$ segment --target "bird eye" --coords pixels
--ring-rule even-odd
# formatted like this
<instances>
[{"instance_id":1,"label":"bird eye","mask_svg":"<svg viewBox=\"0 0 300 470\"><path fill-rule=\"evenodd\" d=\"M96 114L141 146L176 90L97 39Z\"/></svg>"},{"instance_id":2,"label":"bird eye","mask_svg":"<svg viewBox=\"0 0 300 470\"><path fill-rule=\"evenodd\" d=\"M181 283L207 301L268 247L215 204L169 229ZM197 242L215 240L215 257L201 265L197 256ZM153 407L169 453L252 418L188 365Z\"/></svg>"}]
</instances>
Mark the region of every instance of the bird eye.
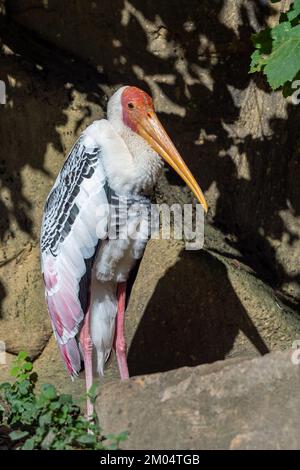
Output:
<instances>
[{"instance_id":1,"label":"bird eye","mask_svg":"<svg viewBox=\"0 0 300 470\"><path fill-rule=\"evenodd\" d=\"M134 104L132 103L128 103L128 108L133 109L134 108Z\"/></svg>"}]
</instances>

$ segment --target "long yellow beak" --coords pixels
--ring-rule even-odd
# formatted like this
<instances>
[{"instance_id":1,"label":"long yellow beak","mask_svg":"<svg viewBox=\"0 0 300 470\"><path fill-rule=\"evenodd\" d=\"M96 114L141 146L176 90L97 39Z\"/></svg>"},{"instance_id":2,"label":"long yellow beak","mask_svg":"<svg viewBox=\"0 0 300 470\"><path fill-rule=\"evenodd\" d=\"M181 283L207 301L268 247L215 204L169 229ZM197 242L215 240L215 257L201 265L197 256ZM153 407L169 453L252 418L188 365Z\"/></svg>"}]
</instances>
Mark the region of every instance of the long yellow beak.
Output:
<instances>
[{"instance_id":1,"label":"long yellow beak","mask_svg":"<svg viewBox=\"0 0 300 470\"><path fill-rule=\"evenodd\" d=\"M154 112L150 113L147 113L147 117L142 117L141 119L137 124L136 129L140 136L144 138L155 151L171 166L190 188L202 206L205 212L209 210L204 195L195 179L180 155Z\"/></svg>"}]
</instances>

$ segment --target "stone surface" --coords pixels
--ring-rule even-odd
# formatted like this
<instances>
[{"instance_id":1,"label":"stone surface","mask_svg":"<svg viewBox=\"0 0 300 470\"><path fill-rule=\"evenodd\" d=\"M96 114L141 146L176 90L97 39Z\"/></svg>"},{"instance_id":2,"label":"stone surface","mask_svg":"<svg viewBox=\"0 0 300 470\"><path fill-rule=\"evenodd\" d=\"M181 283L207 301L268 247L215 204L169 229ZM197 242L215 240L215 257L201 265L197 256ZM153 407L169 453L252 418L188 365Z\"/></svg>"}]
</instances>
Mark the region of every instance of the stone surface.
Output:
<instances>
[{"instance_id":1,"label":"stone surface","mask_svg":"<svg viewBox=\"0 0 300 470\"><path fill-rule=\"evenodd\" d=\"M271 350L290 348L294 341L300 338L300 321L295 313L269 288L256 278L249 268L238 261L238 253L231 249L218 231L208 226L206 236L206 249L199 252L189 252L184 250L182 244L176 241L156 240L150 241L139 269L138 276L132 290L126 314L126 332L128 347L128 361L131 375L145 374L170 370L185 366L194 366L230 358L246 358L264 354ZM68 393L72 392L77 397L82 395L84 388L83 374L72 384L62 363L53 336L46 344L44 351L35 363L41 382L53 382L60 390ZM113 357L106 369L104 383L119 378L115 358ZM0 368L0 381L8 378L9 366L13 356L9 355L8 366ZM45 305L41 304L41 311L47 319ZM214 252L216 246L222 251L222 255ZM104 381L100 381L99 385L100 391ZM20 339L15 338L24 346Z\"/></svg>"},{"instance_id":2,"label":"stone surface","mask_svg":"<svg viewBox=\"0 0 300 470\"><path fill-rule=\"evenodd\" d=\"M32 245L27 245L15 259L11 260L1 268L2 276L2 284L6 294L2 304L2 314L0 320L0 339L5 342L7 351L14 353L24 350L28 352L33 359L42 352L52 332L46 311L44 305L44 298L42 282L39 264L39 252L38 247L32 247Z\"/></svg>"},{"instance_id":3,"label":"stone surface","mask_svg":"<svg viewBox=\"0 0 300 470\"><path fill-rule=\"evenodd\" d=\"M34 358L42 352L52 333L45 306L44 293L39 258L39 235L44 203L47 195L64 161L65 154L79 134L91 121L102 116L101 106L89 102L87 95L75 90L72 85L67 85L58 68L54 77L43 67L15 55L11 44L4 43L2 47L1 66L1 74L7 86L7 105L0 105L0 135L1 147L0 170L1 185L0 194L1 199L0 246L0 340L5 341L8 352L17 354L21 350L25 350Z\"/></svg>"},{"instance_id":4,"label":"stone surface","mask_svg":"<svg viewBox=\"0 0 300 470\"><path fill-rule=\"evenodd\" d=\"M234 358L242 360L274 350L289 348L300 336L300 324L298 312L300 264L299 147L299 110L287 104L280 93L271 93L262 78L249 76L250 33L266 21L276 18L272 12L259 8L255 0L217 1L174 1L170 11L169 2L116 0L112 9L111 3L96 1L6 0L7 17L2 16L4 2L0 0L1 79L7 84L7 106L0 106L0 213L0 340L6 340L8 364L19 350L27 350L34 359L42 382L53 382L61 391L72 392L79 398L84 390L83 376L72 385L65 371L52 336L45 305L38 255L38 239L44 201L64 160L66 153L82 130L92 121L102 117L106 99L119 84L135 84L151 91L161 119L204 190L211 207L207 225L205 251L186 252L181 243L173 241L151 241L141 264L128 306L126 323L129 367L132 375L161 372L193 365L197 376L200 364ZM256 396L261 419L256 429L252 428L250 410L239 429L224 422L216 441L213 429L202 446L255 447L259 441L270 444L273 433L267 421L267 398ZM156 193L157 201L186 203L191 200L190 193L173 173L166 170L159 183ZM272 402L278 417L286 406L293 406L294 396L287 390L285 402L278 383L278 401ZM102 398L118 375L114 359L107 369ZM240 387L249 387L249 397L243 399L253 407L251 386L237 364L230 362L240 376ZM184 437L171 419L185 419L183 415L166 416L163 421L178 433L178 449ZM214 401L203 392L210 414L200 425L204 427L215 419ZM224 367L219 364L201 367L202 374L214 383L213 370ZM126 396L120 405L126 416L130 415L133 404ZM188 411L189 428L198 430L198 420ZM274 441L278 447L290 447L284 439L274 434ZM9 365L0 367L0 381L7 378ZM143 432L132 440L134 446L142 445ZM166 448L168 442L153 425L158 437ZM237 418L229 402L228 408L235 426ZM205 405L200 405L199 416L205 415ZM269 356L258 363L271 365ZM186 408L195 406L194 396ZM276 382L269 383L273 395ZM177 377L174 370L165 377ZM222 233L211 226L212 222L221 229ZM299 444L290 438L291 447Z\"/></svg>"},{"instance_id":5,"label":"stone surface","mask_svg":"<svg viewBox=\"0 0 300 470\"><path fill-rule=\"evenodd\" d=\"M297 299L297 260L299 256L297 211L291 208L297 199L297 154L292 152L287 160L281 146L289 140L283 127L288 113L280 94L272 94L250 82L246 71L249 50L244 50L242 62L238 35L249 35L249 25L241 20L242 12L247 10L254 28L253 2L237 1L234 9L217 6L213 16L205 1L201 10L194 4L195 18L178 25L175 13L180 4L174 3L174 17L168 18L165 3L160 6L160 17L151 15L153 5L146 1L142 9L127 1L121 1L113 11L98 1L83 9L83 2L70 2L71 15L62 15L63 2L25 2L8 2L8 17L33 30L57 46L73 52L71 38L76 37L79 17L86 34L76 46L77 54L91 63L91 67L38 43L21 30L12 25L0 31L3 38L1 73L7 84L8 104L0 109L2 153L1 182L1 306L0 335L6 339L8 351L16 353L20 349L27 349L32 356L37 356L46 344L51 333L44 304L38 257L38 239L44 201L67 151L83 128L96 118L102 117L103 91L108 92L125 77L133 83L148 84L154 95L157 107L196 176L207 191L215 221L222 224L238 254L238 261L250 265L255 276L285 289ZM198 314L198 303L202 312L209 309L208 324L202 331L219 331L220 317L225 325L227 314L218 313L217 320L212 312L220 312L224 303L228 312L233 310L234 326L223 345L218 339L220 351L212 352L212 340L204 358L212 360L233 353L237 332L243 330L250 334L251 327L245 326L248 307L260 325L265 340L271 348L289 346L293 335L298 336L297 319L294 334L290 314L282 314L289 325L287 334L281 321L270 327L274 304L272 300L273 292L267 289L266 299L263 310L255 299L264 297L263 284L254 294L244 295L243 291L251 291L254 277L232 276L236 280L233 290L228 288L230 282L220 259L209 253L197 255L185 254L180 262L174 262L181 249L178 245L174 251L172 245L161 248L166 266L151 265L138 288L139 307L132 298L133 309L131 335L146 310L144 322L149 330L146 302L152 297L149 308L160 311L163 304L172 315L168 305L173 292L172 275L184 279L186 266L193 290L190 303L184 282L179 282L182 293L172 307L176 313L173 318L175 343L184 349L186 341L177 337L182 325L178 322L179 310L187 310L190 323ZM174 72L174 86L168 86L157 76L150 80L148 71L142 79L133 78L131 66L116 67L110 54L113 50L120 60L124 49L138 65L148 67L140 49L132 50L132 39L145 34L148 46L143 53L152 60L153 73L169 61L168 68ZM189 200L188 191L178 184L178 180L168 175L161 180L157 193L158 200ZM179 45L185 41L192 46L201 31L198 55L187 56ZM205 289L207 279L222 292L240 291L215 302L211 288ZM290 209L281 210L277 203L285 201L284 190L293 191ZM171 275L166 274L163 289L153 294L158 273L164 275L169 267ZM140 327L130 353L130 361L143 335ZM107 47L105 51L97 46L100 32L105 37ZM192 352L189 361L196 363L203 354ZM220 60L228 54L232 69ZM240 78L232 72L237 66L237 59L241 70ZM103 26L104 19L115 26L111 29ZM275 196L276 216L270 208ZM205 58L200 72L195 64ZM178 37L171 36L176 22ZM193 71L198 70L198 78L189 76ZM218 74L225 79L222 85L217 80ZM272 138L276 123L276 132L281 138ZM202 262L209 276L203 276ZM282 168L288 160L288 173ZM276 284L277 275L282 278L282 283ZM187 15L185 5L180 18ZM58 31L51 27L55 20ZM214 249L217 253L222 248L216 245ZM95 28L90 27L96 21Z\"/></svg>"},{"instance_id":6,"label":"stone surface","mask_svg":"<svg viewBox=\"0 0 300 470\"><path fill-rule=\"evenodd\" d=\"M185 250L181 242L162 240L151 240L148 245L129 301L126 326L129 343L129 368L132 375L159 372L184 366L193 366L230 357L263 354L274 349L283 349L291 347L294 340L300 338L300 320L293 310L286 306L271 288L266 287L249 268L239 261L239 254L229 247L221 233L207 225L206 232L206 248L198 252ZM218 247L219 253L214 249Z\"/></svg>"},{"instance_id":7,"label":"stone surface","mask_svg":"<svg viewBox=\"0 0 300 470\"><path fill-rule=\"evenodd\" d=\"M175 371L138 377L124 383L117 381L106 384L101 390L97 402L97 412L102 425L105 429L109 425L112 432L129 431L129 437L122 447L129 449L195 449L199 450L210 449L300 449L300 423L297 411L300 405L300 396L297 392L300 385L300 368L291 362L292 351L270 353L262 358L240 361L230 360L192 368L182 368Z\"/></svg>"},{"instance_id":8,"label":"stone surface","mask_svg":"<svg viewBox=\"0 0 300 470\"><path fill-rule=\"evenodd\" d=\"M249 57L252 50L250 35L266 22L274 22L279 17L276 7L265 8L255 0L190 1L183 4L181 0L173 1L171 10L169 2L158 0L140 2L136 0L117 0L112 8L109 2L67 1L68 15L64 15L67 2L55 0L12 0L7 0L9 17L59 49L68 51L91 65L107 77L107 84L101 87L111 94L111 87L126 83L136 84L150 90L162 119L204 190L211 207L211 217L231 234L237 237L244 254L258 270L258 275L295 298L300 299L299 277L300 273L300 231L298 134L299 110L285 102L280 92L272 94L265 84L264 78L249 75ZM170 171L160 182L157 195L164 200L189 201L189 192Z\"/></svg>"}]
</instances>

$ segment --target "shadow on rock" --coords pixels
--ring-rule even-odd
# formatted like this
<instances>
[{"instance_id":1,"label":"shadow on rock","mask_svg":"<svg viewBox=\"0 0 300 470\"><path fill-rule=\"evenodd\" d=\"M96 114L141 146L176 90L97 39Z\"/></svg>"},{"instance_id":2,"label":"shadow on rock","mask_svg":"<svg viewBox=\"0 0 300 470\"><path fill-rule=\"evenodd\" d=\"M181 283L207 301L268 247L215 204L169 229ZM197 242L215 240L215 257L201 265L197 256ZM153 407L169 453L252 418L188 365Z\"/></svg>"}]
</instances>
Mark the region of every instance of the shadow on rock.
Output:
<instances>
[{"instance_id":1,"label":"shadow on rock","mask_svg":"<svg viewBox=\"0 0 300 470\"><path fill-rule=\"evenodd\" d=\"M270 352L233 289L227 274L226 266L209 253L204 251L196 255L185 251L180 259L166 274L160 281L147 307L132 341L128 356L129 369L131 375L145 374L170 370L185 366L192 366L224 359L233 348L236 336L242 331L248 339L255 347L261 355Z\"/></svg>"}]
</instances>

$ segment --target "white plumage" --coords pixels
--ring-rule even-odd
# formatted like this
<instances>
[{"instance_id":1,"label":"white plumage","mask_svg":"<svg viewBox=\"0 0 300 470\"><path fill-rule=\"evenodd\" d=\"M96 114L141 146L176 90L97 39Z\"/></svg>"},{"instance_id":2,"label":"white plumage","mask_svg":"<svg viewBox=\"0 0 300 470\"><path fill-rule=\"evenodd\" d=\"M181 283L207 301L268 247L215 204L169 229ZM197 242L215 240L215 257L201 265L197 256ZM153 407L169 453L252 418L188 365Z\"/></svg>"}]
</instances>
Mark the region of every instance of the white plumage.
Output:
<instances>
[{"instance_id":1,"label":"white plumage","mask_svg":"<svg viewBox=\"0 0 300 470\"><path fill-rule=\"evenodd\" d=\"M202 192L155 115L153 104L149 95L134 87L121 87L108 102L107 119L96 121L85 130L72 149L47 199L42 226L41 241L41 261L45 284L46 298L55 336L68 370L72 376L77 375L83 358L85 364L87 388L92 385L92 350L96 352L98 374L103 375L104 366L113 346L116 351L122 379L128 377L123 326L125 305L126 281L135 263L143 254L149 234L150 197L163 165L162 156L187 183L206 210L206 203ZM88 413L91 414L91 405L88 401Z\"/></svg>"}]
</instances>

